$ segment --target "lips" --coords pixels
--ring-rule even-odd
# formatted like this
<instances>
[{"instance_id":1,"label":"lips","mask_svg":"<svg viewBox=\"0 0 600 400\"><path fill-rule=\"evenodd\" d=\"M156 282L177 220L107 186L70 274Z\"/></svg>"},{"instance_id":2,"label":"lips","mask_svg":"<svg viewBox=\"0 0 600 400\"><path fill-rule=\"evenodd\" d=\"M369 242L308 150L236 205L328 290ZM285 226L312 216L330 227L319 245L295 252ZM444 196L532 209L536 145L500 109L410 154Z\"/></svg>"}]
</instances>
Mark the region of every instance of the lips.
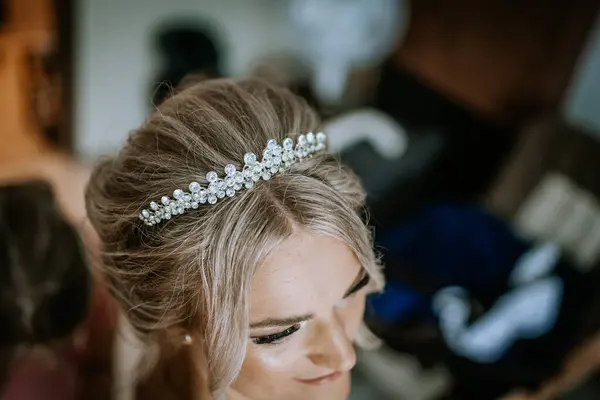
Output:
<instances>
[{"instance_id":1,"label":"lips","mask_svg":"<svg viewBox=\"0 0 600 400\"><path fill-rule=\"evenodd\" d=\"M313 385L321 385L326 384L332 382L336 380L343 375L342 374L341 372L335 372L333 373L316 378L312 379L295 379L298 381L302 383Z\"/></svg>"}]
</instances>

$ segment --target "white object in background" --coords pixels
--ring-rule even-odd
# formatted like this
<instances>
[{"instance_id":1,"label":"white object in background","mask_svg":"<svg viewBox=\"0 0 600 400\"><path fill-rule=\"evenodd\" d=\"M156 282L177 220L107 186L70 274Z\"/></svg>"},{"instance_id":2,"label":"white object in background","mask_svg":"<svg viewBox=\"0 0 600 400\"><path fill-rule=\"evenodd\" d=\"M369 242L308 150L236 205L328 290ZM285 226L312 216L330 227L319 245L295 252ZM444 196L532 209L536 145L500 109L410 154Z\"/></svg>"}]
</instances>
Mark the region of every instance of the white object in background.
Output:
<instances>
[{"instance_id":1,"label":"white object in background","mask_svg":"<svg viewBox=\"0 0 600 400\"><path fill-rule=\"evenodd\" d=\"M553 272L561 256L561 248L555 243L550 242L537 245L530 249L518 259L508 279L509 286L517 286L530 283L537 279L548 275Z\"/></svg>"},{"instance_id":2,"label":"white object in background","mask_svg":"<svg viewBox=\"0 0 600 400\"><path fill-rule=\"evenodd\" d=\"M564 285L561 279L556 276L550 276L516 288L501 296L490 309L473 323L467 321L472 311L467 297L462 288L451 287L440 290L434 297L433 306L438 318L440 330L448 347L457 354L480 363L494 363L504 356L516 341L522 339L534 339L548 333L556 324L563 295Z\"/></svg>"},{"instance_id":3,"label":"white object in background","mask_svg":"<svg viewBox=\"0 0 600 400\"><path fill-rule=\"evenodd\" d=\"M338 153L358 142L365 140L369 142L373 147L383 158L392 159L399 158L406 152L409 141L405 130L393 119L387 115L374 109L360 109L330 120L325 125L323 130L327 133L329 152Z\"/></svg>"},{"instance_id":4,"label":"white object in background","mask_svg":"<svg viewBox=\"0 0 600 400\"><path fill-rule=\"evenodd\" d=\"M553 231L556 224L555 220L565 213L559 212L565 209L569 203L570 193L570 184L568 178L561 174L551 173L545 176L523 203L517 213L515 220L520 232L539 241L545 241L550 240L546 235L546 233Z\"/></svg>"},{"instance_id":5,"label":"white object in background","mask_svg":"<svg viewBox=\"0 0 600 400\"><path fill-rule=\"evenodd\" d=\"M572 78L572 82L568 90L563 103L563 113L566 120L573 125L583 126L596 137L600 138L600 90L600 13L598 13L595 25L589 32L588 43L582 52L576 67Z\"/></svg>"},{"instance_id":6,"label":"white object in background","mask_svg":"<svg viewBox=\"0 0 600 400\"><path fill-rule=\"evenodd\" d=\"M361 68L375 65L383 61L393 50L396 44L403 36L407 28L408 16L407 0L289 0L291 19L302 39L299 43L299 49L313 67L315 72L314 91L323 103L336 103L343 94L349 71L355 67Z\"/></svg>"},{"instance_id":7,"label":"white object in background","mask_svg":"<svg viewBox=\"0 0 600 400\"><path fill-rule=\"evenodd\" d=\"M591 194L581 189L565 175L559 173L551 172L546 175L522 204L515 217L515 222L517 230L526 237L539 241L550 241L555 242L575 257L578 262L576 266L584 271L593 266L594 262L598 260L600 255L600 204Z\"/></svg>"}]
</instances>

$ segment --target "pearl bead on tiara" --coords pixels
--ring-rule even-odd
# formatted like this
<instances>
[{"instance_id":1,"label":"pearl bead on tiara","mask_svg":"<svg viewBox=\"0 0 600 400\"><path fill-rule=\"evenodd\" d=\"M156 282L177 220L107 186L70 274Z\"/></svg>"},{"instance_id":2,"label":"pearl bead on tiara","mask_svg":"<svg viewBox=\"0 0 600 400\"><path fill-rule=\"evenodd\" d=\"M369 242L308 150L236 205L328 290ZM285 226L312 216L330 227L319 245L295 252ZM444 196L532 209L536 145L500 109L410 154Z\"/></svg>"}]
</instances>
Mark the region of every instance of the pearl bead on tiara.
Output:
<instances>
[{"instance_id":1,"label":"pearl bead on tiara","mask_svg":"<svg viewBox=\"0 0 600 400\"><path fill-rule=\"evenodd\" d=\"M151 201L149 209L142 210L139 217L147 226L153 226L176 215L181 214L190 209L196 209L203 204L215 204L221 199L233 196L244 188L249 190L261 179L268 180L278 173L282 172L289 167L326 149L326 135L321 132L315 134L311 132L298 137L297 142L290 138L285 138L280 146L275 139L269 140L263 152L262 161L258 162L258 157L253 153L245 153L244 158L244 166L240 172L235 165L229 164L224 167L224 175L222 179L216 171L210 171L205 175L209 185L205 188L197 182L191 182L188 187L189 191L175 189L171 198L164 195L159 202Z\"/></svg>"}]
</instances>

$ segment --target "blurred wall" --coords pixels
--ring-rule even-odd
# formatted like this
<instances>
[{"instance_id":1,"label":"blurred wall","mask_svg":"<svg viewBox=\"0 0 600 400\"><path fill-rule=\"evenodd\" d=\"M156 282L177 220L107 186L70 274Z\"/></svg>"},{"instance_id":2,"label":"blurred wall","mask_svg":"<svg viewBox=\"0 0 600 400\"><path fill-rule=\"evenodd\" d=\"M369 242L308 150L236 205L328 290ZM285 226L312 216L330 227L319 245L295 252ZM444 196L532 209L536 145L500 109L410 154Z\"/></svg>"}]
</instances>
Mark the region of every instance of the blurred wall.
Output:
<instances>
[{"instance_id":1,"label":"blurred wall","mask_svg":"<svg viewBox=\"0 0 600 400\"><path fill-rule=\"evenodd\" d=\"M174 0L170 2L163 0L81 0L78 5L77 28L75 96L75 149L83 159L91 161L99 155L115 152L123 142L129 131L139 124L148 111L150 84L156 70L156 55L152 53L152 32L157 24L170 17L196 17L211 21L220 29L226 57L225 70L234 75L240 75L248 71L251 62L259 57L287 47L291 36L283 17L282 0Z\"/></svg>"},{"instance_id":2,"label":"blurred wall","mask_svg":"<svg viewBox=\"0 0 600 400\"><path fill-rule=\"evenodd\" d=\"M581 52L585 45L600 6L598 0L532 0L520 2L501 0L460 0L450 1L428 0L412 0L411 5L411 21L407 36L395 56L396 65L407 70L432 87L479 114L517 126L526 123L540 114L554 113L559 111Z\"/></svg>"},{"instance_id":3,"label":"blurred wall","mask_svg":"<svg viewBox=\"0 0 600 400\"><path fill-rule=\"evenodd\" d=\"M564 112L567 119L571 122L591 130L596 136L600 138L600 15L598 15L595 25L590 34L587 46L581 57L564 105Z\"/></svg>"}]
</instances>

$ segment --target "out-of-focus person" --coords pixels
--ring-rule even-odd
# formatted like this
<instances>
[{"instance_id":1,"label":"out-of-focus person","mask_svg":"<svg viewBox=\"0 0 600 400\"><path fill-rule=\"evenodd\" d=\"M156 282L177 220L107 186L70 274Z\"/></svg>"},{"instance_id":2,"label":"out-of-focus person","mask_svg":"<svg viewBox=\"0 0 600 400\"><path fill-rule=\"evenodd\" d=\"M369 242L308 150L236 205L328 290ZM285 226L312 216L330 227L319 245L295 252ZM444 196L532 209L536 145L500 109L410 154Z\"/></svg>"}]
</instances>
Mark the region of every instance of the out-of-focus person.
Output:
<instances>
[{"instance_id":1,"label":"out-of-focus person","mask_svg":"<svg viewBox=\"0 0 600 400\"><path fill-rule=\"evenodd\" d=\"M109 399L112 391L112 333L114 324L109 299L96 283L79 233L63 215L49 183L36 179L0 186L0 324L0 400Z\"/></svg>"}]
</instances>

